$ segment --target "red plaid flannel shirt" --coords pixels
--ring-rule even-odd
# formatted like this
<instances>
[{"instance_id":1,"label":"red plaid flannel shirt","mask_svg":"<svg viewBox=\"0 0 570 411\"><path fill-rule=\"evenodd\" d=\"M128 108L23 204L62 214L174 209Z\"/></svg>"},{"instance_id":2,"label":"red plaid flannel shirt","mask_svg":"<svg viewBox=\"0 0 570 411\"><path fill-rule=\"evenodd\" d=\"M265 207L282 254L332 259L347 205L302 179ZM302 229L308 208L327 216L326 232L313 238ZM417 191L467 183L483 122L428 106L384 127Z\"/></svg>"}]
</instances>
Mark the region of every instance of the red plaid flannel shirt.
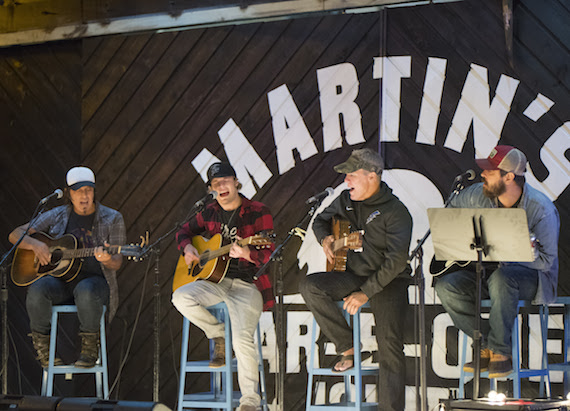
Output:
<instances>
[{"instance_id":1,"label":"red plaid flannel shirt","mask_svg":"<svg viewBox=\"0 0 570 411\"><path fill-rule=\"evenodd\" d=\"M177 232L176 237L178 248L182 253L186 245L191 244L193 236L202 235L210 237L221 232L221 206L215 201L208 205ZM238 228L238 235L242 238L246 238L262 232L273 232L273 219L267 207L262 203L250 200L240 194L242 203L236 224ZM275 247L273 243L269 248L258 249L250 246L250 257L255 263L240 258L238 264L239 269L251 272L253 276L262 265L267 262ZM262 294L264 303L264 311L274 307L275 300L271 282L266 270L259 278L254 279L254 283Z\"/></svg>"}]
</instances>

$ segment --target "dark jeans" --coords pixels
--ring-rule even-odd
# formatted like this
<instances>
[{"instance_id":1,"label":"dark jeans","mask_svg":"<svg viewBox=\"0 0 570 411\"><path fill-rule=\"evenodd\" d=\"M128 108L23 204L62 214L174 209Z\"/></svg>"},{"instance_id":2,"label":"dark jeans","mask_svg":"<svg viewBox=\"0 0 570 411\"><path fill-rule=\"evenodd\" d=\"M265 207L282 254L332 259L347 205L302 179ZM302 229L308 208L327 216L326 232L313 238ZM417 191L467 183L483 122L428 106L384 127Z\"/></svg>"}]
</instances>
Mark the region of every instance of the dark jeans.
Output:
<instances>
[{"instance_id":1,"label":"dark jeans","mask_svg":"<svg viewBox=\"0 0 570 411\"><path fill-rule=\"evenodd\" d=\"M395 279L380 292L373 296L369 301L376 325L376 336L378 345L379 377L378 397L379 401L379 410L403 411L405 407L405 357L403 351L403 330L409 306L407 289L409 284L408 279ZM309 275L300 283L300 291L304 298L306 304L315 317L322 331L334 343L339 354L351 348L353 344L352 331L336 303L355 291L359 291L362 284L366 281L366 277L361 277L348 272L323 272Z\"/></svg>"},{"instance_id":2,"label":"dark jeans","mask_svg":"<svg viewBox=\"0 0 570 411\"><path fill-rule=\"evenodd\" d=\"M57 278L50 276L43 276L29 286L26 301L27 310L30 320L31 331L46 335L50 333L51 325L51 314L52 305L75 303L77 309L81 332L92 333L98 332L103 308L109 301L109 288L107 282L103 276L93 276L77 281L66 283Z\"/></svg>"},{"instance_id":3,"label":"dark jeans","mask_svg":"<svg viewBox=\"0 0 570 411\"><path fill-rule=\"evenodd\" d=\"M497 353L510 356L512 351L511 336L513 323L518 311L518 300L532 300L537 292L539 271L518 265L508 265L499 268L492 272L482 283L482 299L490 298L491 304L489 319L481 319L482 348L488 348ZM456 327L472 337L475 326L475 319L476 303L475 299L476 287L476 274L471 271L456 271L437 278L435 288L444 308L450 315Z\"/></svg>"}]
</instances>

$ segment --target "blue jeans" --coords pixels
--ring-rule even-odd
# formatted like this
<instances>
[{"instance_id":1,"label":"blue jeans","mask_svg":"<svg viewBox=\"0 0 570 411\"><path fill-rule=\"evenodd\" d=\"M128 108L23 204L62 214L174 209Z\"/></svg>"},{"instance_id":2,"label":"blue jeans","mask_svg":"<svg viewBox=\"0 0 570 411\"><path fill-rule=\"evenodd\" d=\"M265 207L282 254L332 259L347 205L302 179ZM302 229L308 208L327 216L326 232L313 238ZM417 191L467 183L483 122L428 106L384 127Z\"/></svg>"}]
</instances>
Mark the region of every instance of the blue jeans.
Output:
<instances>
[{"instance_id":1,"label":"blue jeans","mask_svg":"<svg viewBox=\"0 0 570 411\"><path fill-rule=\"evenodd\" d=\"M43 276L29 286L26 301L26 305L32 331L46 335L50 333L51 323L52 305L69 304L74 303L77 307L78 316L80 325L80 332L91 333L99 332L100 321L104 306L109 303L109 287L106 280L103 276L93 276L67 283L57 278L50 276Z\"/></svg>"},{"instance_id":2,"label":"blue jeans","mask_svg":"<svg viewBox=\"0 0 570 411\"><path fill-rule=\"evenodd\" d=\"M532 300L537 292L538 282L538 270L512 264L502 266L495 270L482 281L482 299L491 299L491 305L489 319L482 319L481 323L482 341L482 348L488 348L499 354L510 356L512 351L511 338L511 333L514 320L518 313L518 300ZM450 315L456 327L472 337L475 326L476 296L476 274L472 271L463 270L446 274L437 280L435 288L444 308Z\"/></svg>"},{"instance_id":3,"label":"blue jeans","mask_svg":"<svg viewBox=\"0 0 570 411\"><path fill-rule=\"evenodd\" d=\"M407 291L409 283L408 279L397 278L393 280L380 292L370 298L369 303L376 322L376 337L378 345L379 377L378 395L379 401L378 410L403 411L405 407L405 358L403 350L403 329L406 324L409 305ZM358 291L367 278L356 275L348 272L322 272L309 275L303 279L299 287L307 306L313 314L323 333L334 343L339 354L353 347L352 331L336 303L353 292Z\"/></svg>"}]
</instances>

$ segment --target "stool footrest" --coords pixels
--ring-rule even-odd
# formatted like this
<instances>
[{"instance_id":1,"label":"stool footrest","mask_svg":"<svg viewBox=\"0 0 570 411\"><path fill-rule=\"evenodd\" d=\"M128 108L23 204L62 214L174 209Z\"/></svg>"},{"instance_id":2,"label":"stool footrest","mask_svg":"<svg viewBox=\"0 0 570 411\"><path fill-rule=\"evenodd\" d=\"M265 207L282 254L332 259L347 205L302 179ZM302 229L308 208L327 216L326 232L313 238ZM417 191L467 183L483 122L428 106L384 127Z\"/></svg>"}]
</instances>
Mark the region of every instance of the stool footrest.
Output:
<instances>
[{"instance_id":1,"label":"stool footrest","mask_svg":"<svg viewBox=\"0 0 570 411\"><path fill-rule=\"evenodd\" d=\"M521 369L519 372L519 376L522 378L538 376L548 376L548 370L534 369L530 370L526 369ZM517 373L513 371L509 374L503 377L495 378L498 379L511 379L517 376ZM489 378L489 371L480 372L480 376L485 378ZM465 371L465 376L472 376L474 373ZM550 370L553 370L552 366L549 366Z\"/></svg>"},{"instance_id":2,"label":"stool footrest","mask_svg":"<svg viewBox=\"0 0 570 411\"><path fill-rule=\"evenodd\" d=\"M344 375L354 376L358 374L363 375L378 375L378 367L362 367L359 374L357 369L353 367L350 369L343 372L335 372L330 368L314 368L312 372L313 375L337 376L346 376Z\"/></svg>"},{"instance_id":3,"label":"stool footrest","mask_svg":"<svg viewBox=\"0 0 570 411\"><path fill-rule=\"evenodd\" d=\"M52 367L52 371L51 374L66 374L70 373L77 374L96 373L101 372L106 372L106 368L100 365L89 368L84 368L67 365L57 366Z\"/></svg>"},{"instance_id":4,"label":"stool footrest","mask_svg":"<svg viewBox=\"0 0 570 411\"><path fill-rule=\"evenodd\" d=\"M349 403L329 404L314 405L310 405L306 410L321 409L325 409L331 411L337 410L342 411L349 409L368 410L377 410L379 404L375 402L366 403L362 403L358 408L354 402Z\"/></svg>"},{"instance_id":5,"label":"stool footrest","mask_svg":"<svg viewBox=\"0 0 570 411\"><path fill-rule=\"evenodd\" d=\"M566 371L570 370L570 362L567 362L563 363L559 363L549 364L549 369L552 371Z\"/></svg>"},{"instance_id":6,"label":"stool footrest","mask_svg":"<svg viewBox=\"0 0 570 411\"><path fill-rule=\"evenodd\" d=\"M186 362L186 365L182 368L186 372L201 372L222 373L227 371L226 366L215 368L210 367L209 360L203 360L199 361L190 361ZM231 365L232 371L237 371L237 360L233 358Z\"/></svg>"}]
</instances>

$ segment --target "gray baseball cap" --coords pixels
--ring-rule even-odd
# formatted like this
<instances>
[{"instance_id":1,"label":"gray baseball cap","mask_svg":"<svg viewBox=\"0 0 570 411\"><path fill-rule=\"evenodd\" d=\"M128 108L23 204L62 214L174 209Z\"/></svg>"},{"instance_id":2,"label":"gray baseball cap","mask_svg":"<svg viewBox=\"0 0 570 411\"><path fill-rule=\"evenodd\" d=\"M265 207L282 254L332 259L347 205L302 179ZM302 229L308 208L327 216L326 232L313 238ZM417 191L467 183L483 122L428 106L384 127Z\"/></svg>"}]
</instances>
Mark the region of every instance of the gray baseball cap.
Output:
<instances>
[{"instance_id":1,"label":"gray baseball cap","mask_svg":"<svg viewBox=\"0 0 570 411\"><path fill-rule=\"evenodd\" d=\"M379 174L384 170L384 163L382 157L376 152L370 149L366 148L364 149L360 149L354 150L346 161L338 165L334 166L334 170L339 173L351 173L356 171L362 169Z\"/></svg>"}]
</instances>

